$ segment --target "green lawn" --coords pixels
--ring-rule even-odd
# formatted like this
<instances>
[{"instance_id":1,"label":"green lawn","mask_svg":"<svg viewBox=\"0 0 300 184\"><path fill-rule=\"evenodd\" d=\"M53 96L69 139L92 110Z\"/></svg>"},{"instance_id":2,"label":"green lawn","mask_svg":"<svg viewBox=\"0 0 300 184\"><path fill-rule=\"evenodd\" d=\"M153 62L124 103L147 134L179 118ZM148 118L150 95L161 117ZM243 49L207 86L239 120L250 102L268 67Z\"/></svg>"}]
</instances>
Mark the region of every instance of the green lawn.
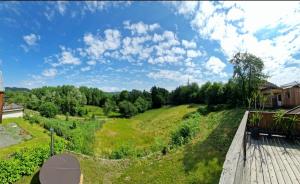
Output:
<instances>
[{"instance_id":1,"label":"green lawn","mask_svg":"<svg viewBox=\"0 0 300 184\"><path fill-rule=\"evenodd\" d=\"M143 158L138 158L115 160L105 159L101 158L123 144L130 144L137 148L151 148L159 139L166 143L170 140L170 133L181 121L184 115L197 110L197 106L182 105L174 107L166 107L148 111L128 119L117 118L109 119L96 134L96 143L94 146L96 152L96 156L85 156L76 154L81 166L85 184L115 183L142 184L152 183L156 184L181 183L218 183L223 164L227 151L244 112L242 109L233 109L210 113L199 118L199 124L200 130L196 137L187 144L170 151L164 156L159 152L147 156ZM11 122L15 122L21 127L32 135L32 139L23 143L5 148L0 149L0 158L5 158L17 149L43 144L45 145L49 144L49 137L45 130L37 125L33 125L20 118L4 120L4 124ZM38 172L30 176L24 177L16 184L37 183L38 176Z\"/></svg>"},{"instance_id":2,"label":"green lawn","mask_svg":"<svg viewBox=\"0 0 300 184\"><path fill-rule=\"evenodd\" d=\"M105 156L109 155L112 151L124 145L129 145L137 149L143 149L148 150L152 148L157 144L162 142L166 144L169 140L170 136L170 132L175 128L182 119L184 115L197 109L197 106L181 105L182 106L170 107L165 107L158 109L150 110L144 113L135 116L129 119L121 118L114 118L107 121L103 126L96 134L95 148L95 152L97 156Z\"/></svg>"},{"instance_id":3,"label":"green lawn","mask_svg":"<svg viewBox=\"0 0 300 184\"><path fill-rule=\"evenodd\" d=\"M3 148L0 149L0 159L5 158L6 158L12 153L18 150L25 148L34 147L40 145L49 145L50 141L50 137L45 129L41 128L40 126L35 124L31 124L27 121L22 118L8 118L10 119L5 119L3 120L3 124L7 124L13 122L26 131L32 136L32 139L22 142L22 143Z\"/></svg>"},{"instance_id":4,"label":"green lawn","mask_svg":"<svg viewBox=\"0 0 300 184\"><path fill-rule=\"evenodd\" d=\"M206 116L202 116L199 120L200 128L200 133L192 142L178 149L173 151L165 156L158 155L149 157L150 158L144 159L136 160L131 163L131 166L124 170L121 176L115 179L113 183L155 183L159 184L174 183L218 183L222 168L222 167L226 154L236 130L245 110L237 109L233 109L231 110L226 110L218 112L213 112Z\"/></svg>"}]
</instances>

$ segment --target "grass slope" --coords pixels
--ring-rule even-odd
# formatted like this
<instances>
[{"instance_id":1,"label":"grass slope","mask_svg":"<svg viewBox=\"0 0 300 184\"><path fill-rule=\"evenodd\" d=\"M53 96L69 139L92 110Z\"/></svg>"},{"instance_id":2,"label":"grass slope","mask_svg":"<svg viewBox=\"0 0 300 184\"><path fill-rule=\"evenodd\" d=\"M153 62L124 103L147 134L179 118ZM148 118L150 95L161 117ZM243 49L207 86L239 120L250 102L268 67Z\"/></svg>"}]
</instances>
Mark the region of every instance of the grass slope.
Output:
<instances>
[{"instance_id":1,"label":"grass slope","mask_svg":"<svg viewBox=\"0 0 300 184\"><path fill-rule=\"evenodd\" d=\"M35 124L31 124L27 121L22 118L11 118L9 119L5 119L3 120L3 124L6 124L14 122L15 123L20 127L29 133L32 137L30 140L22 142L22 143L3 148L0 149L0 159L5 158L7 158L9 155L18 150L25 148L35 147L39 145L49 145L50 141L50 137L45 129L41 128L40 126Z\"/></svg>"},{"instance_id":2,"label":"grass slope","mask_svg":"<svg viewBox=\"0 0 300 184\"><path fill-rule=\"evenodd\" d=\"M200 127L200 133L192 142L164 156L153 156L146 159L136 160L126 169L120 177L115 179L114 183L155 183L159 184L166 183L218 183L226 153L231 143L233 137L241 119L244 111L239 109L234 109L230 110L226 110L218 112L213 112L206 116L202 116L199 121Z\"/></svg>"},{"instance_id":3,"label":"grass slope","mask_svg":"<svg viewBox=\"0 0 300 184\"><path fill-rule=\"evenodd\" d=\"M197 108L196 106L184 105L173 107L165 107L158 109L150 110L144 113L135 116L129 119L119 118L114 118L106 122L103 126L101 130L96 133L96 143L94 147L96 155L101 156L106 156L110 154L113 150L117 149L121 146L125 145L129 145L137 149L143 149L148 150L152 148L157 144L167 143L170 137L170 133L178 124L182 119L185 114L195 111Z\"/></svg>"}]
</instances>

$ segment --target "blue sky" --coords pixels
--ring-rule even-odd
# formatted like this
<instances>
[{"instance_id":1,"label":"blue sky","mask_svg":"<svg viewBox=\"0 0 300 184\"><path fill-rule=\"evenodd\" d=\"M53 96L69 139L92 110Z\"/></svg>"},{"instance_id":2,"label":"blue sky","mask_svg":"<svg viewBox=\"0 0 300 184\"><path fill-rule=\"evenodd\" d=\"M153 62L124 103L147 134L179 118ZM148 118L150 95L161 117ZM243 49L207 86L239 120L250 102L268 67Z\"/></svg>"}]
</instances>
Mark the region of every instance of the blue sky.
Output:
<instances>
[{"instance_id":1,"label":"blue sky","mask_svg":"<svg viewBox=\"0 0 300 184\"><path fill-rule=\"evenodd\" d=\"M97 2L92 2L0 2L0 65L3 75L5 86L12 86L33 88L48 85L53 86L57 85L70 84L77 86L83 85L93 87L97 87L106 91L119 91L125 89L144 89L149 90L154 84L171 90L188 81L201 83L208 81L219 81L226 82L232 75L232 66L228 61L237 51L248 51L262 58L265 63L265 72L270 76L269 80L277 84L281 84L300 79L300 18L300 2L130 2Z\"/></svg>"}]
</instances>

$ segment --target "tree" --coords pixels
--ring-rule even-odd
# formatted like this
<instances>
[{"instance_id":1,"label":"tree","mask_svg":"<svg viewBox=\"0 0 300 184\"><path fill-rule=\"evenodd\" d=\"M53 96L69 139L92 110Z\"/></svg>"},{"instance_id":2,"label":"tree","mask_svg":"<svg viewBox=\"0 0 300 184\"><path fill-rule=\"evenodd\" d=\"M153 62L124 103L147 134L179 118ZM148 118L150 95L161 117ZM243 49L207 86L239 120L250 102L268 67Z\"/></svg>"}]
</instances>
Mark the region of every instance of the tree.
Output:
<instances>
[{"instance_id":1,"label":"tree","mask_svg":"<svg viewBox=\"0 0 300 184\"><path fill-rule=\"evenodd\" d=\"M138 110L137 109L131 102L125 100L119 103L119 111L122 115L122 116L126 117L130 117L136 114L137 114Z\"/></svg>"},{"instance_id":2,"label":"tree","mask_svg":"<svg viewBox=\"0 0 300 184\"><path fill-rule=\"evenodd\" d=\"M234 65L234 69L233 78L240 84L240 88L242 93L242 100L244 105L248 104L247 103L247 99L251 97L252 93L258 90L258 88L262 81L266 79L267 77L262 71L264 67L264 64L262 60L254 55L249 53L238 53L234 55L234 57L229 61Z\"/></svg>"},{"instance_id":3,"label":"tree","mask_svg":"<svg viewBox=\"0 0 300 184\"><path fill-rule=\"evenodd\" d=\"M39 111L42 116L49 118L54 118L58 112L58 108L57 107L54 103L50 102L45 102L47 103L44 103L40 106Z\"/></svg>"},{"instance_id":4,"label":"tree","mask_svg":"<svg viewBox=\"0 0 300 184\"><path fill-rule=\"evenodd\" d=\"M145 112L150 106L150 105L143 97L139 97L135 100L134 104L136 107L139 113Z\"/></svg>"},{"instance_id":5,"label":"tree","mask_svg":"<svg viewBox=\"0 0 300 184\"><path fill-rule=\"evenodd\" d=\"M166 89L162 88L161 88L155 86L151 88L152 105L153 108L159 108L168 103L169 96L169 92Z\"/></svg>"},{"instance_id":6,"label":"tree","mask_svg":"<svg viewBox=\"0 0 300 184\"><path fill-rule=\"evenodd\" d=\"M104 105L103 110L105 115L108 116L110 112L114 111L116 109L116 105L115 101L111 100L112 99L107 99Z\"/></svg>"}]
</instances>

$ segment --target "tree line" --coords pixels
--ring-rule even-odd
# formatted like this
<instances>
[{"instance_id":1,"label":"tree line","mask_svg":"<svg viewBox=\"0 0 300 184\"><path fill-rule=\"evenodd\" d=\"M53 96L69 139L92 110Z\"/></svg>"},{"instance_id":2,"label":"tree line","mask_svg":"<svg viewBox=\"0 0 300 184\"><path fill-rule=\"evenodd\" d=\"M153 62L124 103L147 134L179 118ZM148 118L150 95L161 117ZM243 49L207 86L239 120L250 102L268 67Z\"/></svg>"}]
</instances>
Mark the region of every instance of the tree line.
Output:
<instances>
[{"instance_id":1,"label":"tree line","mask_svg":"<svg viewBox=\"0 0 300 184\"><path fill-rule=\"evenodd\" d=\"M135 90L129 91L125 90L114 94L104 92L97 88L89 88L84 86L77 88L75 86L67 85L52 87L43 87L21 92L19 91L7 91L8 101L21 104L30 109L39 111L46 116L51 117L58 113L69 115L77 115L81 116L85 114L84 105L91 105L103 107L104 113L108 115L111 112L118 112L124 117L130 117L138 113L142 113L149 109L159 108L165 105L177 105L191 103L200 103L209 105L226 104L233 106L247 106L247 100L252 94L258 90L260 85L265 81L267 77L263 72L264 63L261 59L249 53L237 53L230 61L233 65L234 69L233 76L229 79L227 83L215 82L207 82L200 86L196 83L182 85L171 91L161 87L153 86L150 91L145 91Z\"/></svg>"}]
</instances>

